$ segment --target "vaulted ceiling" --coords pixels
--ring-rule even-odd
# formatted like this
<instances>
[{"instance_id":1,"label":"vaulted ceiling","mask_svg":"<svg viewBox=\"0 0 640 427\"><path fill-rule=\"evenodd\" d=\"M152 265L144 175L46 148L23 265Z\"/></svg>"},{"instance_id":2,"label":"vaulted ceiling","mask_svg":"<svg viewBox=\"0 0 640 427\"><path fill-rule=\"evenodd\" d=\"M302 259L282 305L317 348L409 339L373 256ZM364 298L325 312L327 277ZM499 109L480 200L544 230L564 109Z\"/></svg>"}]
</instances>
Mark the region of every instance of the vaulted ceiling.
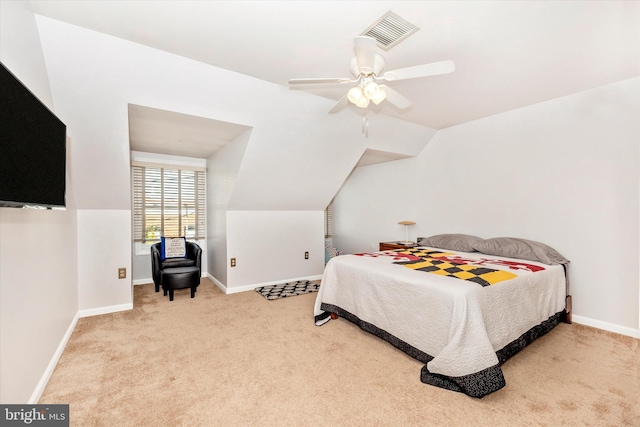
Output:
<instances>
[{"instance_id":1,"label":"vaulted ceiling","mask_svg":"<svg viewBox=\"0 0 640 427\"><path fill-rule=\"evenodd\" d=\"M353 38L361 34L389 10L418 27L418 31L387 51L379 50L386 60L386 70L452 59L457 69L451 74L392 82L388 85L412 101L410 109L401 111L385 102L371 109L376 113L389 115L436 130L640 75L640 3L635 1L269 1L32 1L31 6L36 13L285 86L291 78L318 77L350 77L349 64L353 55ZM304 90L320 96L337 100L345 94L350 85L315 85L290 90ZM358 108L351 106L338 114L353 114Z\"/></svg>"}]
</instances>

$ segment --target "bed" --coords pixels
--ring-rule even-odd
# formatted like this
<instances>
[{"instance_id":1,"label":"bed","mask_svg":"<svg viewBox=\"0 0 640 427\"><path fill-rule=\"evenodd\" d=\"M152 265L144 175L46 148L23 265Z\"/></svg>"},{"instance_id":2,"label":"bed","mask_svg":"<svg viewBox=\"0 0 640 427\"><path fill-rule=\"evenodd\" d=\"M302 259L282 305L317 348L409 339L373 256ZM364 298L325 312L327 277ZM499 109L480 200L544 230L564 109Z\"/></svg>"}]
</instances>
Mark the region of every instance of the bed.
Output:
<instances>
[{"instance_id":1,"label":"bed","mask_svg":"<svg viewBox=\"0 0 640 427\"><path fill-rule=\"evenodd\" d=\"M417 239L419 246L403 249L344 255L333 258L327 263L314 307L315 324L321 326L333 318L342 317L381 338L425 364L419 378L424 383L463 393L473 397L481 397L505 387L506 383L500 367L505 361L539 337L550 331L561 321L570 322L570 298L568 292L567 260L552 248L539 242L509 237L488 239L462 234L446 234Z\"/></svg>"}]
</instances>

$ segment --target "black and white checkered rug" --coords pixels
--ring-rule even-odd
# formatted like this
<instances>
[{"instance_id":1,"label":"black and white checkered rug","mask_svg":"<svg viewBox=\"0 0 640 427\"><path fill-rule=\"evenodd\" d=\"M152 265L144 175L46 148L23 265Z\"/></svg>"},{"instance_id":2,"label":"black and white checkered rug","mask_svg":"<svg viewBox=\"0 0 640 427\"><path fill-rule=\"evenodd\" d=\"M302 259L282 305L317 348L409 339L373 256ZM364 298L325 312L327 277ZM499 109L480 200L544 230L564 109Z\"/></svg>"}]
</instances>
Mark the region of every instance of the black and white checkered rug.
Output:
<instances>
[{"instance_id":1,"label":"black and white checkered rug","mask_svg":"<svg viewBox=\"0 0 640 427\"><path fill-rule=\"evenodd\" d=\"M306 280L261 287L255 288L255 291L259 293L268 300L273 300L281 298L316 292L318 291L319 284Z\"/></svg>"}]
</instances>

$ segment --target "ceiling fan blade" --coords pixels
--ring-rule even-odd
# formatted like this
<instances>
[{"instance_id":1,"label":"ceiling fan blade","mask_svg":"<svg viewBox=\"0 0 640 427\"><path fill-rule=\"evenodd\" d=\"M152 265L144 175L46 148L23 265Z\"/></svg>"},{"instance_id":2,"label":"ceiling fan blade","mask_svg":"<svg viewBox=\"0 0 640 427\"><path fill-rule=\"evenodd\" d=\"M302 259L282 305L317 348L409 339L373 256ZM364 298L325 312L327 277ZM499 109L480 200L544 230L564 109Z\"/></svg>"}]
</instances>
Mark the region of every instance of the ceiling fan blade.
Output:
<instances>
[{"instance_id":1,"label":"ceiling fan blade","mask_svg":"<svg viewBox=\"0 0 640 427\"><path fill-rule=\"evenodd\" d=\"M291 85L302 84L333 84L352 83L358 81L347 78L298 78L296 79L291 79L287 82Z\"/></svg>"},{"instance_id":2,"label":"ceiling fan blade","mask_svg":"<svg viewBox=\"0 0 640 427\"><path fill-rule=\"evenodd\" d=\"M395 106L400 109L404 109L408 108L412 105L411 101L396 91L385 85L380 85L379 87L383 88L386 94L386 100Z\"/></svg>"},{"instance_id":3,"label":"ceiling fan blade","mask_svg":"<svg viewBox=\"0 0 640 427\"><path fill-rule=\"evenodd\" d=\"M348 105L348 99L346 94L329 110L329 114L331 114L336 113L340 111Z\"/></svg>"},{"instance_id":4,"label":"ceiling fan blade","mask_svg":"<svg viewBox=\"0 0 640 427\"><path fill-rule=\"evenodd\" d=\"M401 80L445 74L453 72L455 69L455 63L450 60L415 66L389 71L380 77L380 79L388 81Z\"/></svg>"},{"instance_id":5,"label":"ceiling fan blade","mask_svg":"<svg viewBox=\"0 0 640 427\"><path fill-rule=\"evenodd\" d=\"M377 42L374 38L366 36L357 36L354 40L354 45L355 55L358 67L360 73L367 74L371 74L374 70Z\"/></svg>"}]
</instances>

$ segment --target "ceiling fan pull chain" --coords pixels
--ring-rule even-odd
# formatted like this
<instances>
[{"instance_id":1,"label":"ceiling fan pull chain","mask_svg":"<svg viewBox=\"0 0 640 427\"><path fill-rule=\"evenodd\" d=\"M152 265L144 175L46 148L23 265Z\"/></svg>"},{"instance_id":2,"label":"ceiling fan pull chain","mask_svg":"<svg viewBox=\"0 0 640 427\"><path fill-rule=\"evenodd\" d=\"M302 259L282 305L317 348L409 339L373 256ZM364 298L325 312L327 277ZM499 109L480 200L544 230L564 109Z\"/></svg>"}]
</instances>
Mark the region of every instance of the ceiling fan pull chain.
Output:
<instances>
[{"instance_id":1,"label":"ceiling fan pull chain","mask_svg":"<svg viewBox=\"0 0 640 427\"><path fill-rule=\"evenodd\" d=\"M366 109L363 115L362 134L363 132L368 139L368 131L369 125L367 112Z\"/></svg>"}]
</instances>

